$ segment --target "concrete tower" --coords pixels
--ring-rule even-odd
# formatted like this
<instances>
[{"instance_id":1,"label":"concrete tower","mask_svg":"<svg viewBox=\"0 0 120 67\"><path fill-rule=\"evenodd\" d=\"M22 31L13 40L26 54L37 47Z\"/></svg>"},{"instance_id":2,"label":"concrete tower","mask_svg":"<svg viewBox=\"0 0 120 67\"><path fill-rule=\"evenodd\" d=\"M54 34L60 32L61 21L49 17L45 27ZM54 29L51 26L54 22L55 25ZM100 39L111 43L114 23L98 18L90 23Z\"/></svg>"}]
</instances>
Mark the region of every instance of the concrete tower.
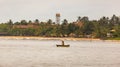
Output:
<instances>
[{"instance_id":1,"label":"concrete tower","mask_svg":"<svg viewBox=\"0 0 120 67\"><path fill-rule=\"evenodd\" d=\"M56 16L56 24L60 24L60 13L57 13Z\"/></svg>"}]
</instances>

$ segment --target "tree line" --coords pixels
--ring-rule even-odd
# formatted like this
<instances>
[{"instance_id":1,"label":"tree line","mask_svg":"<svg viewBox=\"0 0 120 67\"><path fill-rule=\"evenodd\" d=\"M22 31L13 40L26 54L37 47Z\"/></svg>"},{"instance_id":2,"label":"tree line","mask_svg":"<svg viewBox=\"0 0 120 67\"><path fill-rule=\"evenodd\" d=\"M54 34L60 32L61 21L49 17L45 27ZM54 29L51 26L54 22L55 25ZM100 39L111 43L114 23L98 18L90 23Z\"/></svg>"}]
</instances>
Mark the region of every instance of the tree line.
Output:
<instances>
[{"instance_id":1,"label":"tree line","mask_svg":"<svg viewBox=\"0 0 120 67\"><path fill-rule=\"evenodd\" d=\"M30 21L22 20L19 22L14 22L11 20L9 20L9 21L5 23L1 23L0 26L0 32L1 34L5 34L11 36L33 36L50 37L77 37L81 38L85 37L100 38L111 38L120 37L120 17L119 17L115 15L113 15L113 16L109 18L109 17L102 16L104 17L102 17L98 20L88 20L90 19L86 16L82 17L79 16L74 22L70 22L66 19L63 20L61 24L57 24L50 19L46 22L42 22L37 19L34 21ZM23 27L26 26L25 28Z\"/></svg>"}]
</instances>

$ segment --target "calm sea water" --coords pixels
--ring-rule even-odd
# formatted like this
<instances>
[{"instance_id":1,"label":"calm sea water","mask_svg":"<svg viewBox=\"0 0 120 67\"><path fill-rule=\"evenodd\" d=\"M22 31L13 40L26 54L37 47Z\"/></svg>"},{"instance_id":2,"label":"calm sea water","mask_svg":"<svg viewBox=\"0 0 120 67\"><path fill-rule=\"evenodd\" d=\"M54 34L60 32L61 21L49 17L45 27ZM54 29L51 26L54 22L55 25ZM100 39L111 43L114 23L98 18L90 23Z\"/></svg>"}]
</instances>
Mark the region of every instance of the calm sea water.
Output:
<instances>
[{"instance_id":1,"label":"calm sea water","mask_svg":"<svg viewBox=\"0 0 120 67\"><path fill-rule=\"evenodd\" d=\"M120 65L120 42L101 41L83 41L85 40L77 41L71 41L65 40L65 44L70 44L70 47L68 48L64 48L56 47L56 44L61 44L61 41L59 40L6 40L0 39L0 67L119 67Z\"/></svg>"}]
</instances>

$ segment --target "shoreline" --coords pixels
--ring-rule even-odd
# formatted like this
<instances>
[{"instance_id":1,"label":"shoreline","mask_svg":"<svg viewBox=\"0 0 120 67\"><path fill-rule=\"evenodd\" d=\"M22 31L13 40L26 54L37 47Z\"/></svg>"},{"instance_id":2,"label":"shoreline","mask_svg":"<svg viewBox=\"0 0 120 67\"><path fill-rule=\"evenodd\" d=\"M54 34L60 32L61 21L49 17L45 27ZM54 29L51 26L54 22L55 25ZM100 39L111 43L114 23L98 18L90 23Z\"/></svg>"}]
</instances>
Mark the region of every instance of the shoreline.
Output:
<instances>
[{"instance_id":1,"label":"shoreline","mask_svg":"<svg viewBox=\"0 0 120 67\"><path fill-rule=\"evenodd\" d=\"M67 37L43 37L31 36L0 36L0 39L23 39L30 40L28 39L41 40L101 40L99 39L95 38L97 39L93 38L79 38Z\"/></svg>"},{"instance_id":2,"label":"shoreline","mask_svg":"<svg viewBox=\"0 0 120 67\"><path fill-rule=\"evenodd\" d=\"M120 42L120 40L102 40L98 38L81 38L67 37L44 37L30 36L0 36L0 39L7 39L20 40L67 40L78 41L82 40L87 41L105 41L116 42Z\"/></svg>"}]
</instances>

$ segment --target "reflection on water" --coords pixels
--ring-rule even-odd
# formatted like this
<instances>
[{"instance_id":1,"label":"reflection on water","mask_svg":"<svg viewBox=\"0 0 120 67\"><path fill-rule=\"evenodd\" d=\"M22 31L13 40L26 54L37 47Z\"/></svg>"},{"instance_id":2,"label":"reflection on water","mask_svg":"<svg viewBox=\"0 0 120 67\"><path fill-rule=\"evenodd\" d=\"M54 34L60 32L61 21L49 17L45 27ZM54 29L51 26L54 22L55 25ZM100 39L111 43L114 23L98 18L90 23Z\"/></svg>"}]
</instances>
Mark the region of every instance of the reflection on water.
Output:
<instances>
[{"instance_id":1,"label":"reflection on water","mask_svg":"<svg viewBox=\"0 0 120 67\"><path fill-rule=\"evenodd\" d=\"M60 48L56 47L56 44L61 44L61 41L59 40L4 40L0 39L0 67L119 67L120 65L120 42L116 42L102 41L86 41L82 40L78 41L73 41L65 40L65 44L70 44L70 47L68 48Z\"/></svg>"}]
</instances>

